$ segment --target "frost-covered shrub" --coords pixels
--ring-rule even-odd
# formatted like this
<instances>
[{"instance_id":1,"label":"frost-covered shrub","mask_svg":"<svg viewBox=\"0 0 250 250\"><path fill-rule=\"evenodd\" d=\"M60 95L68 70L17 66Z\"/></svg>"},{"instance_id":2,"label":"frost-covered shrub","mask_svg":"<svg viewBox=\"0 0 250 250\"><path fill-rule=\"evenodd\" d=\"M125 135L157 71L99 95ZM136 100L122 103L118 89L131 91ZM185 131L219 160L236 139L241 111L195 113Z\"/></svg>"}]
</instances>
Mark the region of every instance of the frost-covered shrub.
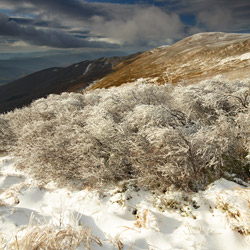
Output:
<instances>
[{"instance_id":1,"label":"frost-covered shrub","mask_svg":"<svg viewBox=\"0 0 250 250\"><path fill-rule=\"evenodd\" d=\"M37 178L48 181L53 180L62 185L69 184L79 187L86 185L96 186L109 183L115 183L121 180L136 179L140 186L158 188L164 190L172 186L177 188L197 190L204 187L211 181L221 177L225 171L234 173L243 178L247 178L246 163L246 157L249 147L249 116L248 99L244 100L243 106L241 100L249 89L249 83L236 82L232 83L215 80L203 82L199 84L185 87L180 86L143 84L130 84L115 88L105 89L100 89L82 94L66 93L59 95L51 95L45 99L40 99L34 102L28 107L7 114L2 117L11 121L11 128L18 141L11 147L18 160L18 166L28 171Z\"/></svg>"},{"instance_id":2,"label":"frost-covered shrub","mask_svg":"<svg viewBox=\"0 0 250 250\"><path fill-rule=\"evenodd\" d=\"M4 153L8 151L15 141L15 137L11 129L8 119L5 119L4 116L0 116L0 153Z\"/></svg>"}]
</instances>

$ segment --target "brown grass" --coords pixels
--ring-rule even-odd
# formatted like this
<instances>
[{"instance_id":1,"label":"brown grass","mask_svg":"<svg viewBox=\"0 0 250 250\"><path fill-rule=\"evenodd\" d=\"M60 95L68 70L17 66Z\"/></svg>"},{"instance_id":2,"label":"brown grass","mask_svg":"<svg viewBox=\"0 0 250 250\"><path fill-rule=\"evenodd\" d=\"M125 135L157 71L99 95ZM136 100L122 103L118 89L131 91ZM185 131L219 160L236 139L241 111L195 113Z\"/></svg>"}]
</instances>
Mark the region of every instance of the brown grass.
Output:
<instances>
[{"instance_id":1,"label":"brown grass","mask_svg":"<svg viewBox=\"0 0 250 250\"><path fill-rule=\"evenodd\" d=\"M235 197L238 197L237 200L241 200L241 204L247 204L246 208L244 208L235 204L236 203L231 200L227 200L221 196L219 195L218 194L216 205L217 208L223 211L226 215L228 221L232 230L236 231L243 235L244 236L249 236L250 234L250 196L249 189L236 189L235 192Z\"/></svg>"},{"instance_id":2,"label":"brown grass","mask_svg":"<svg viewBox=\"0 0 250 250\"><path fill-rule=\"evenodd\" d=\"M102 247L102 243L99 238L93 235L90 228L87 226L83 227L81 226L74 228L69 225L61 228L57 228L56 226L47 224L49 225L43 225L29 226L23 229L22 236L15 236L12 242L7 246L6 250L40 250L44 249L49 250L73 250L77 248L80 244L84 245L86 249L90 250L93 243L97 244Z\"/></svg>"},{"instance_id":3,"label":"brown grass","mask_svg":"<svg viewBox=\"0 0 250 250\"><path fill-rule=\"evenodd\" d=\"M221 60L228 57L237 56L249 52L250 48L250 39L246 37L241 39L240 40L237 36L233 37L230 43L223 43L223 38L219 39L219 43L215 44L214 40L209 41L209 39L205 40L201 43L200 41L192 41L189 37L171 46L164 49L156 49L152 52L148 51L139 56L132 62L130 64L122 63L116 67L115 71L91 86L87 91L99 88L108 88L114 86L119 86L126 83L135 81L140 78L158 77L158 83L173 83L175 84L181 81L189 82L189 84L210 78L220 74L224 75L233 80L237 79L241 79L245 77L250 77L250 74L234 74L235 71L239 71L239 69L250 68L249 60L242 61L238 60L237 62L220 64ZM164 76L166 71L172 72L171 80Z\"/></svg>"}]
</instances>

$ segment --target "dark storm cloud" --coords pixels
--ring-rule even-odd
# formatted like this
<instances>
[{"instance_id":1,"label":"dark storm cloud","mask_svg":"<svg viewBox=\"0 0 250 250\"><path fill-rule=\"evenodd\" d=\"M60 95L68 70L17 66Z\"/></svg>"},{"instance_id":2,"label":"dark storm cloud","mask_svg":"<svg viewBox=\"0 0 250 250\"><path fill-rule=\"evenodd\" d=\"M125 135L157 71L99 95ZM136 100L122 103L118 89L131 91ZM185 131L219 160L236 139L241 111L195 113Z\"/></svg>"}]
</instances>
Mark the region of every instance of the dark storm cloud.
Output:
<instances>
[{"instance_id":1,"label":"dark storm cloud","mask_svg":"<svg viewBox=\"0 0 250 250\"><path fill-rule=\"evenodd\" d=\"M13 11L17 13L25 11L25 12L32 11L36 10L41 12L45 11L49 13L47 14L53 13L57 15L64 15L76 19L84 20L88 20L94 16L104 16L108 18L109 14L111 11L104 7L106 5L98 4L90 4L80 0L22 0L24 1L16 0L0 0L8 5L13 7Z\"/></svg>"},{"instance_id":2,"label":"dark storm cloud","mask_svg":"<svg viewBox=\"0 0 250 250\"><path fill-rule=\"evenodd\" d=\"M148 6L153 4L157 6L159 4L162 11L164 10L167 14L171 11L175 11L179 14L192 14L196 16L197 24L200 28L211 30L216 29L216 21L217 23L218 29L231 29L229 28L235 29L246 28L247 23L249 27L250 7L250 0L169 0L146 0L124 1L115 1L120 3L124 2L124 4L108 4L106 0L105 3L93 3L93 1L89 2L82 0L26 0L22 1L18 0L0 0L9 5L11 5L17 12L21 8L30 8L30 10L36 8L43 15L47 13L47 15L53 15L60 18L67 17L76 20L86 21L87 24L91 25L93 21L93 17L98 17L105 21L120 20L124 21L124 19L132 17L133 8L139 8L140 4ZM134 2L138 6L126 4L126 3Z\"/></svg>"},{"instance_id":3,"label":"dark storm cloud","mask_svg":"<svg viewBox=\"0 0 250 250\"><path fill-rule=\"evenodd\" d=\"M224 31L229 32L246 31L250 29L250 0L141 0L129 1L104 1L64 0L1 0L0 4L0 8L8 8L15 17L12 17L17 26L15 36L34 44L51 46L56 47L75 47L90 46L89 37L93 43L93 47L97 46L98 39L104 41L115 42L122 45L143 46L155 46L168 43L194 33L208 31ZM30 19L15 19L16 15L30 17ZM85 32L87 29L87 34L81 34L77 32ZM101 47L106 44L100 43ZM47 29L40 29L43 27Z\"/></svg>"},{"instance_id":4,"label":"dark storm cloud","mask_svg":"<svg viewBox=\"0 0 250 250\"><path fill-rule=\"evenodd\" d=\"M25 25L29 25L34 23L33 19L27 18L9 18L9 21L13 21L19 24Z\"/></svg>"},{"instance_id":5,"label":"dark storm cloud","mask_svg":"<svg viewBox=\"0 0 250 250\"><path fill-rule=\"evenodd\" d=\"M58 31L42 29L37 29L32 26L22 26L10 19L6 14L0 13L0 35L10 37L22 39L24 41L29 42L32 44L43 46L47 46L61 48L74 48L89 47L93 48L102 47L111 47L113 46L104 42L90 42L86 40L77 38L69 34Z\"/></svg>"},{"instance_id":6,"label":"dark storm cloud","mask_svg":"<svg viewBox=\"0 0 250 250\"><path fill-rule=\"evenodd\" d=\"M178 16L174 13L166 13L157 6L143 5L137 5L101 3L87 3L86 1L66 0L28 0L24 1L12 0L1 0L8 4L12 4L13 8L13 12L18 13L19 8L30 8L34 16L34 19L39 19L49 23L55 28L59 23L63 26L68 26L68 30L81 27L90 29L90 36L92 36L92 41L97 41L101 36L105 40L113 43L117 43L129 45L150 46L154 46L171 42L171 38L175 39L181 37L183 26ZM37 11L34 11L34 7L36 7Z\"/></svg>"},{"instance_id":7,"label":"dark storm cloud","mask_svg":"<svg viewBox=\"0 0 250 250\"><path fill-rule=\"evenodd\" d=\"M76 17L83 19L87 19L93 16L97 15L99 16L104 14L102 9L95 8L91 5L87 4L86 3L82 1L72 0L44 0L26 0L26 1L31 3L36 6L44 9L48 9L54 11L52 12L57 12L67 14L71 16L72 16L72 14Z\"/></svg>"},{"instance_id":8,"label":"dark storm cloud","mask_svg":"<svg viewBox=\"0 0 250 250\"><path fill-rule=\"evenodd\" d=\"M17 23L18 25L29 26L27 25L38 27L56 28L57 29L66 29L69 27L61 25L57 23L43 20L30 18L15 17L11 17L10 16L9 21L13 21Z\"/></svg>"}]
</instances>

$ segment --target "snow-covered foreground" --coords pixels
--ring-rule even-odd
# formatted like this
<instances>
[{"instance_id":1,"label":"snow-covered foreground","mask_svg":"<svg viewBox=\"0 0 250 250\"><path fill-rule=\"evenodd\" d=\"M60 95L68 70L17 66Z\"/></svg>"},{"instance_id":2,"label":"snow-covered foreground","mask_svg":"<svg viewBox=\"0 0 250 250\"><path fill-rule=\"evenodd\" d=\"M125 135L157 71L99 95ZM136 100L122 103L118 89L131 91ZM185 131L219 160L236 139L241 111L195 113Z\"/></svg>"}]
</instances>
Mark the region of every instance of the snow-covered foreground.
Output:
<instances>
[{"instance_id":1,"label":"snow-covered foreground","mask_svg":"<svg viewBox=\"0 0 250 250\"><path fill-rule=\"evenodd\" d=\"M99 191L90 190L74 191L67 189L58 189L51 183L44 186L15 170L14 165L14 160L7 156L0 158L0 239L1 249L46 249L34 247L42 242L47 244L60 244L55 248L48 249L156 249L166 250L170 249L235 250L250 249L250 239L248 235L250 231L250 189L222 179L212 184L204 191L193 194L187 194L179 192L160 193L140 190L133 182L120 184L116 189ZM78 248L70 247L77 243L77 239L82 242ZM49 241L49 236L54 233L53 237ZM59 237L58 243L54 240Z\"/></svg>"}]
</instances>

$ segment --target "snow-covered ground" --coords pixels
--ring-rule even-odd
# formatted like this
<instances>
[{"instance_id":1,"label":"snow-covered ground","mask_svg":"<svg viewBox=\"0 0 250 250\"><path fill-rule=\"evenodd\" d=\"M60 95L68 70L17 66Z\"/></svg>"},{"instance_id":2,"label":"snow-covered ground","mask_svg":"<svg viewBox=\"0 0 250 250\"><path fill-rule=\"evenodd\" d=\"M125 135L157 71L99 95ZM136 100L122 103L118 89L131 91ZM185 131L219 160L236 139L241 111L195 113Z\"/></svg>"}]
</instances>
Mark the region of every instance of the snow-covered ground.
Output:
<instances>
[{"instance_id":1,"label":"snow-covered ground","mask_svg":"<svg viewBox=\"0 0 250 250\"><path fill-rule=\"evenodd\" d=\"M239 56L232 57L228 57L222 60L221 61L218 65L222 65L229 62L234 63L235 63L236 60L241 61L245 60L249 60L250 58L250 53L245 53Z\"/></svg>"},{"instance_id":2,"label":"snow-covered ground","mask_svg":"<svg viewBox=\"0 0 250 250\"><path fill-rule=\"evenodd\" d=\"M222 179L212 184L204 191L197 193L189 193L177 192L161 193L141 190L133 183L122 183L115 188L97 191L90 189L75 191L68 188L59 189L52 183L44 186L15 169L14 160L10 156L0 157L0 245L0 249L46 249L44 248L34 248L40 244L58 244L56 248L47 249L139 249L165 250L184 249L190 250L194 249L211 250L245 250L250 249L250 198L250 189ZM82 242L78 248L71 247L78 244L77 240Z\"/></svg>"}]
</instances>

